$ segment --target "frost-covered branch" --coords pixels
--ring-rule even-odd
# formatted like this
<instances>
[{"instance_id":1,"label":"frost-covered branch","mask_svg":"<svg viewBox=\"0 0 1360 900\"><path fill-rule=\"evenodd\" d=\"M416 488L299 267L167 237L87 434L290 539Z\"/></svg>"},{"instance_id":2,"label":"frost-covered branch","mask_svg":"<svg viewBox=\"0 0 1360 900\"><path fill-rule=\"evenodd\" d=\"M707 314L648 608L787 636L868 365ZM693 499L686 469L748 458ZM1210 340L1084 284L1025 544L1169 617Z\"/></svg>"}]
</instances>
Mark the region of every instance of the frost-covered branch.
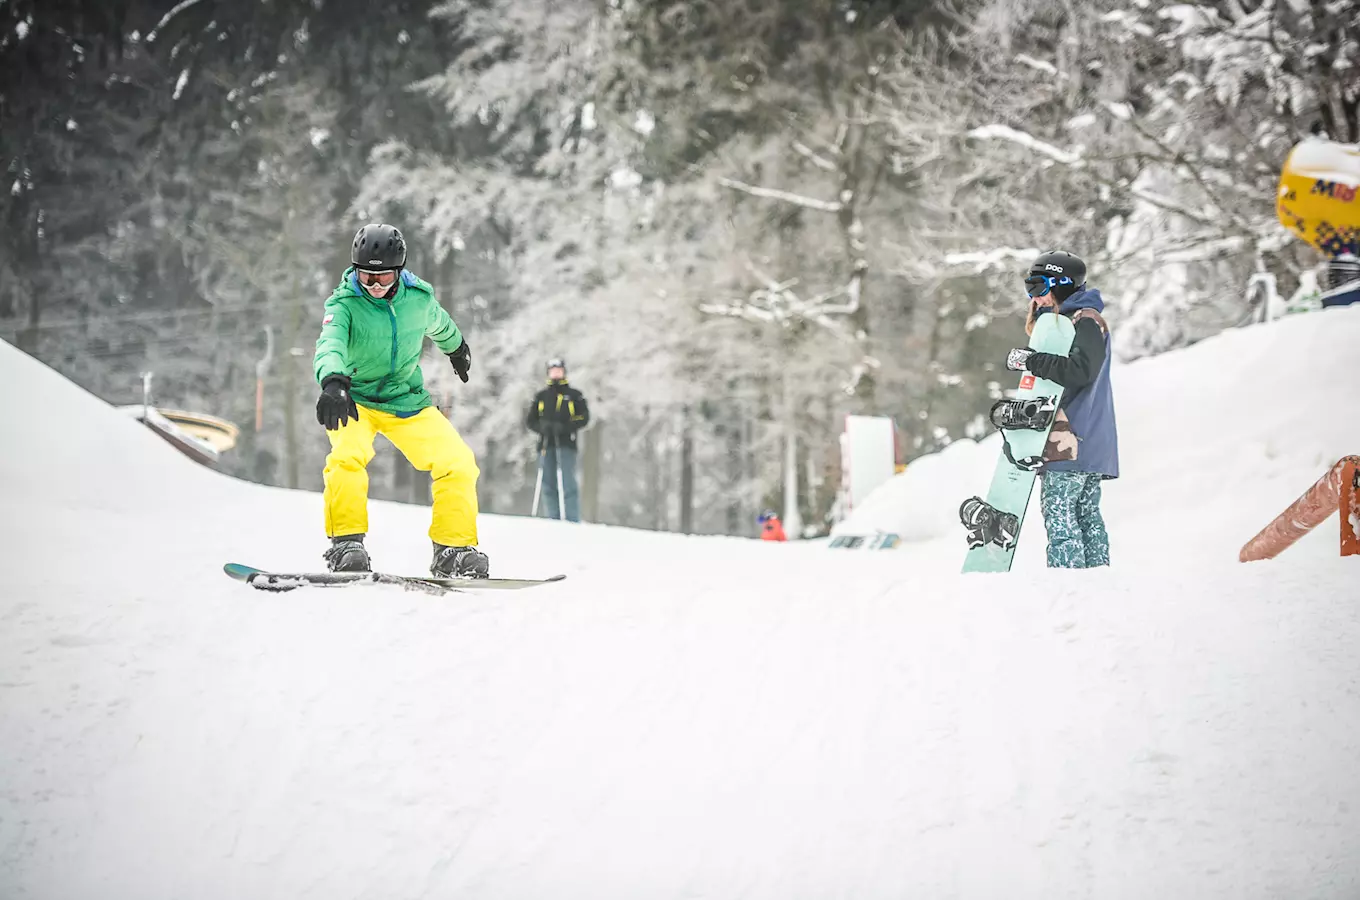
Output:
<instances>
[{"instance_id":1,"label":"frost-covered branch","mask_svg":"<svg viewBox=\"0 0 1360 900\"><path fill-rule=\"evenodd\" d=\"M847 292L847 288L841 288L808 301L801 299L793 289L799 282L796 278L779 281L747 259L746 268L763 286L752 290L745 301L733 300L722 303L700 303L698 308L703 314L739 318L762 323L786 325L797 319L820 326L844 343L856 343L855 339L842 322L832 317L837 315L850 316L858 310L858 303L853 301L841 306L827 306L828 301Z\"/></svg>"},{"instance_id":2,"label":"frost-covered branch","mask_svg":"<svg viewBox=\"0 0 1360 900\"><path fill-rule=\"evenodd\" d=\"M989 270L1005 268L1005 263L1016 262L1029 263L1042 252L1036 248L999 247L988 250L967 252L949 253L944 256L944 265L952 267L970 267L973 273L980 274Z\"/></svg>"},{"instance_id":3,"label":"frost-covered branch","mask_svg":"<svg viewBox=\"0 0 1360 900\"><path fill-rule=\"evenodd\" d=\"M1064 79L1068 77L1065 73L1060 72L1052 63L1024 54L1017 54L1014 58L1015 62L1028 67L1055 78Z\"/></svg>"},{"instance_id":4,"label":"frost-covered branch","mask_svg":"<svg viewBox=\"0 0 1360 900\"><path fill-rule=\"evenodd\" d=\"M698 308L703 314L739 318L762 323L771 323L777 321L777 316L773 311L754 306L740 300L733 300L726 303L700 303Z\"/></svg>"},{"instance_id":5,"label":"frost-covered branch","mask_svg":"<svg viewBox=\"0 0 1360 900\"><path fill-rule=\"evenodd\" d=\"M1084 167L1085 162L1080 154L1064 150L1055 145L1039 139L1029 134L1002 124L993 124L976 128L967 132L967 137L978 139L998 139L1011 141L1047 156L1060 163L1075 167Z\"/></svg>"},{"instance_id":6,"label":"frost-covered branch","mask_svg":"<svg viewBox=\"0 0 1360 900\"><path fill-rule=\"evenodd\" d=\"M1131 195L1157 208L1180 215L1201 224L1212 224L1214 220L1181 204L1147 189L1136 187L1129 188Z\"/></svg>"},{"instance_id":7,"label":"frost-covered branch","mask_svg":"<svg viewBox=\"0 0 1360 900\"><path fill-rule=\"evenodd\" d=\"M791 145L793 150L808 160L821 169L829 171L838 171L838 166L834 162L825 158L801 141L795 139Z\"/></svg>"},{"instance_id":8,"label":"frost-covered branch","mask_svg":"<svg viewBox=\"0 0 1360 900\"><path fill-rule=\"evenodd\" d=\"M170 21L173 18L185 9L199 2L199 0L182 0L177 4L162 17L156 25L146 36L146 42L154 42L158 36L158 32L166 26Z\"/></svg>"},{"instance_id":9,"label":"frost-covered branch","mask_svg":"<svg viewBox=\"0 0 1360 900\"><path fill-rule=\"evenodd\" d=\"M782 190L761 187L752 185L726 177L721 177L717 180L722 186L763 198L777 200L808 208L826 212L839 212L842 208L842 203L834 201L825 201Z\"/></svg>"}]
</instances>

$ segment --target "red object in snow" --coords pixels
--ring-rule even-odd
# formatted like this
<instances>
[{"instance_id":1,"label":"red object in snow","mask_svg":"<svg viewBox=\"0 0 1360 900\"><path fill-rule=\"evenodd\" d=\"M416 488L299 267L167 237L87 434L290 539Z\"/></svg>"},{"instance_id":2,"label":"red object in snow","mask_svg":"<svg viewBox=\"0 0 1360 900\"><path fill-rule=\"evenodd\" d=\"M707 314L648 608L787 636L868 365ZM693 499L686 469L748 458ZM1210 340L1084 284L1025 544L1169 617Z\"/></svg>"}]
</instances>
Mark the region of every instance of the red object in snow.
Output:
<instances>
[{"instance_id":1,"label":"red object in snow","mask_svg":"<svg viewBox=\"0 0 1360 900\"><path fill-rule=\"evenodd\" d=\"M765 519L762 532L761 539L765 541L774 541L783 542L788 540L779 518L776 516Z\"/></svg>"}]
</instances>

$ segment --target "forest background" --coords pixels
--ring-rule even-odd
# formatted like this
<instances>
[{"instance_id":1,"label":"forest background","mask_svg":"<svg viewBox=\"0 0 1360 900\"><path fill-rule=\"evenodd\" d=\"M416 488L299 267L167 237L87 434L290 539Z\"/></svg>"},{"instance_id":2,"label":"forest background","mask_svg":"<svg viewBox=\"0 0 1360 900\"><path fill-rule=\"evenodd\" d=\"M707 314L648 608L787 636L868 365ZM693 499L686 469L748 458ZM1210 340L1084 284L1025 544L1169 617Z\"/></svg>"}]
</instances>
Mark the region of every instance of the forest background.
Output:
<instances>
[{"instance_id":1,"label":"forest background","mask_svg":"<svg viewBox=\"0 0 1360 900\"><path fill-rule=\"evenodd\" d=\"M425 365L429 387L478 454L484 511L528 512L536 448L521 420L549 357L564 356L595 417L583 458L592 521L701 533L752 534L764 506L816 534L836 516L840 434L846 413L893 416L904 461L987 431L982 413L1009 383L1004 350L1022 340L1023 271L1037 251L1060 246L1082 255L1104 296L1121 360L1168 351L1255 317L1245 286L1253 272L1273 272L1286 294L1318 260L1275 222L1274 189L1287 150L1309 134L1360 141L1357 0L1176 3L1126 0L393 0L377 6L346 0L0 0L0 335L114 404L138 403L149 371L157 404L220 415L243 429L222 467L241 478L318 490L327 440L315 420L310 362L324 299L337 282L358 225L389 220L406 233L412 270L433 283L473 348L472 381L463 386L434 350ZM391 451L371 465L373 497L426 501L428 481Z\"/></svg>"}]
</instances>

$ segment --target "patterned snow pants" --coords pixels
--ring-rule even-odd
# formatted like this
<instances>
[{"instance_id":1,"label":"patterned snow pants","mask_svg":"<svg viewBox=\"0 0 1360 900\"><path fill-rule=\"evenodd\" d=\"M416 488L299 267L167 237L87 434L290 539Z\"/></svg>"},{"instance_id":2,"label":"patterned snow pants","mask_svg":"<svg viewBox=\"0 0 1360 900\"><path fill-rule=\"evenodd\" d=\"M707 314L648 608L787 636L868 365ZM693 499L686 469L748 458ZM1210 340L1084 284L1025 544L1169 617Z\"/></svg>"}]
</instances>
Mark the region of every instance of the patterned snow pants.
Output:
<instances>
[{"instance_id":1,"label":"patterned snow pants","mask_svg":"<svg viewBox=\"0 0 1360 900\"><path fill-rule=\"evenodd\" d=\"M1075 472L1049 472L1042 475L1041 509L1048 537L1047 564L1053 568L1085 568L1109 565L1109 537L1099 508L1102 478L1099 474Z\"/></svg>"}]
</instances>

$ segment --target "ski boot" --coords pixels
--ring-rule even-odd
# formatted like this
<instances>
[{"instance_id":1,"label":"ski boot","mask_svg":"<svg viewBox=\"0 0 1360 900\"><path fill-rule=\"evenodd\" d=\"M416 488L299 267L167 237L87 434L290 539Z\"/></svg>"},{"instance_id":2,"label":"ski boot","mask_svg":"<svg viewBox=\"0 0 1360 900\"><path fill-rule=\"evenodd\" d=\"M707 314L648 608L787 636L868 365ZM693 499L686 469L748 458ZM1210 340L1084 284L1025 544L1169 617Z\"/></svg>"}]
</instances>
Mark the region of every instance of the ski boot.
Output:
<instances>
[{"instance_id":1,"label":"ski boot","mask_svg":"<svg viewBox=\"0 0 1360 900\"><path fill-rule=\"evenodd\" d=\"M963 524L969 529L968 538L969 549L975 549L989 543L995 543L1003 549L1008 550L1015 546L1019 538L1020 522L1016 515L998 510L976 496L964 501L960 509L960 517Z\"/></svg>"},{"instance_id":2,"label":"ski boot","mask_svg":"<svg viewBox=\"0 0 1360 900\"><path fill-rule=\"evenodd\" d=\"M371 561L363 543L364 534L332 537L332 546L323 555L330 572L371 572Z\"/></svg>"},{"instance_id":3,"label":"ski boot","mask_svg":"<svg viewBox=\"0 0 1360 900\"><path fill-rule=\"evenodd\" d=\"M434 542L434 554L430 570L432 575L437 578L487 578L489 571L489 558L475 547L449 547Z\"/></svg>"},{"instance_id":4,"label":"ski boot","mask_svg":"<svg viewBox=\"0 0 1360 900\"><path fill-rule=\"evenodd\" d=\"M991 407L989 417L993 425L1000 430L1045 430L1053 424L1057 411L1057 396L1049 396L1027 399L1009 400L1005 399L999 400Z\"/></svg>"}]
</instances>

